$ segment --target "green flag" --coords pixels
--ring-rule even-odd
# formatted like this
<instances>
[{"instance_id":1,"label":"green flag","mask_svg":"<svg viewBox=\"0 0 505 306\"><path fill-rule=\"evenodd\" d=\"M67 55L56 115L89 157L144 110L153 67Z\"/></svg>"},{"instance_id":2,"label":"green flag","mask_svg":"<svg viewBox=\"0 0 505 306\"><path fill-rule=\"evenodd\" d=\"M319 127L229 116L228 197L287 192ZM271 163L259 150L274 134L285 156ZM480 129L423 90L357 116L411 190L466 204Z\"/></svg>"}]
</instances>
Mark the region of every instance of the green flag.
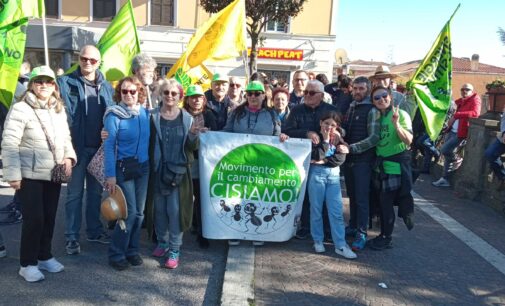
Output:
<instances>
[{"instance_id":1,"label":"green flag","mask_svg":"<svg viewBox=\"0 0 505 306\"><path fill-rule=\"evenodd\" d=\"M20 68L23 61L26 39L26 32L28 21L27 17L0 29L0 101L7 109L10 107L16 87Z\"/></svg>"},{"instance_id":2,"label":"green flag","mask_svg":"<svg viewBox=\"0 0 505 306\"><path fill-rule=\"evenodd\" d=\"M450 33L450 23L454 15L459 8L459 4L452 16L445 25L428 53L423 60L410 81L408 82L407 87L412 90L417 102L426 128L426 132L432 140L436 140L443 126L451 101L452 77L452 57Z\"/></svg>"},{"instance_id":3,"label":"green flag","mask_svg":"<svg viewBox=\"0 0 505 306\"><path fill-rule=\"evenodd\" d=\"M45 12L44 0L0 0L0 28L4 27L17 21L21 19L29 17L42 18Z\"/></svg>"},{"instance_id":4,"label":"green flag","mask_svg":"<svg viewBox=\"0 0 505 306\"><path fill-rule=\"evenodd\" d=\"M133 58L140 53L140 47L133 12L131 1L128 0L111 22L99 41L97 47L100 51L102 58L102 64L100 68L108 81L116 81L126 76L131 75L131 63Z\"/></svg>"}]
</instances>

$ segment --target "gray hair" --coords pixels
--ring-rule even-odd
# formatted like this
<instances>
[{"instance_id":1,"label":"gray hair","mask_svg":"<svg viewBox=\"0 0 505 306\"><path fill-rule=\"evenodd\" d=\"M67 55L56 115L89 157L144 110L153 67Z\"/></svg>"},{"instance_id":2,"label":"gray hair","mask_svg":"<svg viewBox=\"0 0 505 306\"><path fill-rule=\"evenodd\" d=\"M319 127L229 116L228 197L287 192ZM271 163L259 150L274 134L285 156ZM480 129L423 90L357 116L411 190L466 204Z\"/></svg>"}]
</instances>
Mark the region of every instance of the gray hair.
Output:
<instances>
[{"instance_id":1,"label":"gray hair","mask_svg":"<svg viewBox=\"0 0 505 306\"><path fill-rule=\"evenodd\" d=\"M133 58L132 63L132 70L134 73L136 72L143 67L147 66L153 69L157 68L157 64L155 60L150 56L146 53L140 53Z\"/></svg>"},{"instance_id":2,"label":"gray hair","mask_svg":"<svg viewBox=\"0 0 505 306\"><path fill-rule=\"evenodd\" d=\"M307 86L310 85L312 85L316 87L319 92L323 93L325 92L324 89L324 84L321 82L317 80L310 80L307 82Z\"/></svg>"}]
</instances>

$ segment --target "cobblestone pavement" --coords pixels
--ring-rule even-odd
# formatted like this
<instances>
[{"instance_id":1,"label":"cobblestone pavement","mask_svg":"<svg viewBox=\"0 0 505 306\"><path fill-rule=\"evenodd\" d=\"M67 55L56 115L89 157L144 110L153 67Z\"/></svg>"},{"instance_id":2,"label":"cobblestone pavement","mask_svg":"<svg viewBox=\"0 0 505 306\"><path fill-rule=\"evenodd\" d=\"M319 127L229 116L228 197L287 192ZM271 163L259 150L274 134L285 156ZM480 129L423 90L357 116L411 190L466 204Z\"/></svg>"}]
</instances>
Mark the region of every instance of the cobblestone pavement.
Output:
<instances>
[{"instance_id":1,"label":"cobblestone pavement","mask_svg":"<svg viewBox=\"0 0 505 306\"><path fill-rule=\"evenodd\" d=\"M415 228L409 233L401 220L397 220L393 238L394 248L383 251L375 251L368 248L358 254L358 259L351 261L336 255L331 244L326 245L327 252L321 255L313 253L311 240L294 240L284 243L270 243L260 248L256 248L255 267L255 305L505 305L505 276L498 271L475 252L429 216L416 207L415 214ZM427 176L422 176L415 186L415 191L426 199L436 201L435 205L486 241L502 253L505 253L505 220L504 216L482 204L457 198L451 189L438 189L430 185L431 179ZM384 289L377 285L384 282L388 288ZM374 230L368 236L373 237L378 233Z\"/></svg>"},{"instance_id":2,"label":"cobblestone pavement","mask_svg":"<svg viewBox=\"0 0 505 306\"><path fill-rule=\"evenodd\" d=\"M38 283L27 283L18 275L19 263L19 244L21 229L21 224L0 227L6 243L8 257L0 259L0 305L154 305L215 305L219 304L227 253L227 245L221 241L212 241L210 249L202 251L196 243L194 235L186 234L181 251L181 263L175 271L161 268L163 262L149 256L154 245L148 241L144 230L141 240L141 254L145 262L142 266L119 272L107 265L107 246L86 242L81 232L81 245L82 253L78 255L66 255L64 249L64 197L66 190L62 190L53 243L53 255L65 265L65 271L55 274L45 273L46 279ZM11 200L13 192L11 188L0 188L0 206L4 206Z\"/></svg>"}]
</instances>

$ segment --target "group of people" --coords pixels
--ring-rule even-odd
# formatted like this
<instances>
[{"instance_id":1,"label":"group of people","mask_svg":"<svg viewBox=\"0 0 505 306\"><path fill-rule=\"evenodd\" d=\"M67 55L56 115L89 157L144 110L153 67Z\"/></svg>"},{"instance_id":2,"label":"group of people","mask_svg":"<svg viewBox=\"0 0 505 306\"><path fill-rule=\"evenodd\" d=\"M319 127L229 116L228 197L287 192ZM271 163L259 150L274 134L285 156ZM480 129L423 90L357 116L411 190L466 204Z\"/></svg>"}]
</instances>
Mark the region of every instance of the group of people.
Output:
<instances>
[{"instance_id":1,"label":"group of people","mask_svg":"<svg viewBox=\"0 0 505 306\"><path fill-rule=\"evenodd\" d=\"M186 90L174 79L154 80L156 63L148 54L139 54L132 63L132 75L121 79L113 89L99 69L101 59L99 49L87 44L79 53L79 69L58 78L48 66L33 68L25 92L12 105L6 120L2 143L4 179L16 192L24 219L22 229L19 274L28 282L44 280L43 270L54 273L65 269L51 254L51 244L61 184L54 179L54 169L60 165L69 179L65 207L66 254L75 255L81 253L80 234L83 198L85 202L86 237L89 242L109 244L108 264L118 271L143 264L139 245L142 223L146 225L150 237L157 239L151 256L163 258L165 268L175 269L179 264L184 232L194 226L200 247L208 247L209 242L202 234L199 183L198 155L199 133L214 131L275 136L282 142L295 138L308 138L312 144L306 197L303 204L300 226L296 236L302 239L312 235L314 251L325 252L325 236L331 237L337 254L351 260L367 245L376 250L391 248L395 217L394 204L399 206L398 213L410 231L413 227L412 168L409 148L413 141L412 119L416 104L391 87L392 75L386 67L380 66L371 78L358 77L353 80L345 76L330 84L319 75L312 79L307 71L294 71L291 92L284 86L273 86L261 75L252 76L248 84L243 84L239 78L218 73L213 75L210 89L206 92L198 85L191 85ZM101 199L104 189L112 195L120 191L125 200L128 213L123 223L117 222L110 237L100 218ZM346 189L350 200L350 219L348 225L344 224L342 193L340 183L340 166L345 176ZM103 150L104 184L88 171L88 164ZM378 211L381 221L380 234L372 240L367 237L370 211ZM463 115L466 109L458 104L460 115L450 124L466 125ZM241 241L231 240L229 245L236 245ZM328 222L330 229L325 229L323 219ZM345 237L353 237L350 246ZM254 241L253 245L262 245L263 241Z\"/></svg>"}]
</instances>

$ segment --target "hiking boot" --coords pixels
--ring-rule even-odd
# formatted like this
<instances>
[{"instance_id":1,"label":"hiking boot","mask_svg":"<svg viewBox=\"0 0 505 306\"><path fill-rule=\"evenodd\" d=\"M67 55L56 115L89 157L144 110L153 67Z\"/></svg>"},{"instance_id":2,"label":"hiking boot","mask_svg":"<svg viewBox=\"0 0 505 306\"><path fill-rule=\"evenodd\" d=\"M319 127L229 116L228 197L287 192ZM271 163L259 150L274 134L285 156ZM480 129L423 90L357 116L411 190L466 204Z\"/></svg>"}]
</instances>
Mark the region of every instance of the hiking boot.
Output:
<instances>
[{"instance_id":1,"label":"hiking boot","mask_svg":"<svg viewBox=\"0 0 505 306\"><path fill-rule=\"evenodd\" d=\"M413 229L414 226L413 215L411 212L410 214L407 214L404 218L403 216L403 220L406 226L409 231Z\"/></svg>"},{"instance_id":2,"label":"hiking boot","mask_svg":"<svg viewBox=\"0 0 505 306\"><path fill-rule=\"evenodd\" d=\"M307 239L309 234L310 234L309 230L304 228L300 228L296 233L295 238L302 240L303 240Z\"/></svg>"},{"instance_id":3,"label":"hiking boot","mask_svg":"<svg viewBox=\"0 0 505 306\"><path fill-rule=\"evenodd\" d=\"M37 266L29 266L25 267L21 267L19 271L19 275L23 277L27 282L35 282L44 280L44 276Z\"/></svg>"},{"instance_id":4,"label":"hiking boot","mask_svg":"<svg viewBox=\"0 0 505 306\"><path fill-rule=\"evenodd\" d=\"M367 235L364 233L358 232L354 241L352 244L352 249L354 252L363 250L365 247L367 240Z\"/></svg>"},{"instance_id":5,"label":"hiking boot","mask_svg":"<svg viewBox=\"0 0 505 306\"><path fill-rule=\"evenodd\" d=\"M335 248L335 253L348 259L353 259L357 258L357 255L351 250L347 244L341 248Z\"/></svg>"},{"instance_id":6,"label":"hiking boot","mask_svg":"<svg viewBox=\"0 0 505 306\"><path fill-rule=\"evenodd\" d=\"M126 258L129 263L133 266L139 266L143 264L143 262L142 258L138 255L135 255L131 256L127 256Z\"/></svg>"},{"instance_id":7,"label":"hiking boot","mask_svg":"<svg viewBox=\"0 0 505 306\"><path fill-rule=\"evenodd\" d=\"M109 235L105 233L103 233L95 237L89 237L88 236L87 241L92 242L94 242L102 244L110 244L110 241L111 239Z\"/></svg>"},{"instance_id":8,"label":"hiking boot","mask_svg":"<svg viewBox=\"0 0 505 306\"><path fill-rule=\"evenodd\" d=\"M38 266L39 270L44 270L52 273L56 273L60 272L64 270L64 266L53 257L53 258L50 259L45 261L38 261Z\"/></svg>"},{"instance_id":9,"label":"hiking boot","mask_svg":"<svg viewBox=\"0 0 505 306\"><path fill-rule=\"evenodd\" d=\"M0 213L8 213L16 211L16 206L14 201L12 202L11 202L5 206L1 208L0 209Z\"/></svg>"},{"instance_id":10,"label":"hiking boot","mask_svg":"<svg viewBox=\"0 0 505 306\"><path fill-rule=\"evenodd\" d=\"M326 251L323 243L321 242L314 242L314 245L313 246L316 253L324 253Z\"/></svg>"},{"instance_id":11,"label":"hiking boot","mask_svg":"<svg viewBox=\"0 0 505 306\"><path fill-rule=\"evenodd\" d=\"M450 187L450 183L445 178L441 177L440 179L434 182L432 182L432 185L438 187Z\"/></svg>"},{"instance_id":12,"label":"hiking boot","mask_svg":"<svg viewBox=\"0 0 505 306\"><path fill-rule=\"evenodd\" d=\"M169 269L174 269L178 267L179 261L179 251L175 251L171 250L169 252L169 256L165 263L165 267Z\"/></svg>"},{"instance_id":13,"label":"hiking boot","mask_svg":"<svg viewBox=\"0 0 505 306\"><path fill-rule=\"evenodd\" d=\"M80 243L75 240L71 240L66 242L66 253L69 255L75 255L80 253Z\"/></svg>"},{"instance_id":14,"label":"hiking boot","mask_svg":"<svg viewBox=\"0 0 505 306\"><path fill-rule=\"evenodd\" d=\"M115 261L109 260L109 265L113 268L118 271L122 271L127 269L128 267L129 269L130 263L125 259L123 259L119 261Z\"/></svg>"},{"instance_id":15,"label":"hiking boot","mask_svg":"<svg viewBox=\"0 0 505 306\"><path fill-rule=\"evenodd\" d=\"M152 255L154 257L164 257L167 252L168 252L169 248L167 244L158 244L156 248L153 250Z\"/></svg>"},{"instance_id":16,"label":"hiking boot","mask_svg":"<svg viewBox=\"0 0 505 306\"><path fill-rule=\"evenodd\" d=\"M0 221L0 225L11 225L19 223L23 222L22 221L22 215L20 211L19 210L15 210L10 212L9 212L5 218L1 220Z\"/></svg>"},{"instance_id":17,"label":"hiking boot","mask_svg":"<svg viewBox=\"0 0 505 306\"><path fill-rule=\"evenodd\" d=\"M386 237L381 235L382 236L378 236L373 239L371 239L369 243L369 247L375 250L380 250L389 249L393 247L392 243L392 239L391 237L387 238Z\"/></svg>"}]
</instances>

